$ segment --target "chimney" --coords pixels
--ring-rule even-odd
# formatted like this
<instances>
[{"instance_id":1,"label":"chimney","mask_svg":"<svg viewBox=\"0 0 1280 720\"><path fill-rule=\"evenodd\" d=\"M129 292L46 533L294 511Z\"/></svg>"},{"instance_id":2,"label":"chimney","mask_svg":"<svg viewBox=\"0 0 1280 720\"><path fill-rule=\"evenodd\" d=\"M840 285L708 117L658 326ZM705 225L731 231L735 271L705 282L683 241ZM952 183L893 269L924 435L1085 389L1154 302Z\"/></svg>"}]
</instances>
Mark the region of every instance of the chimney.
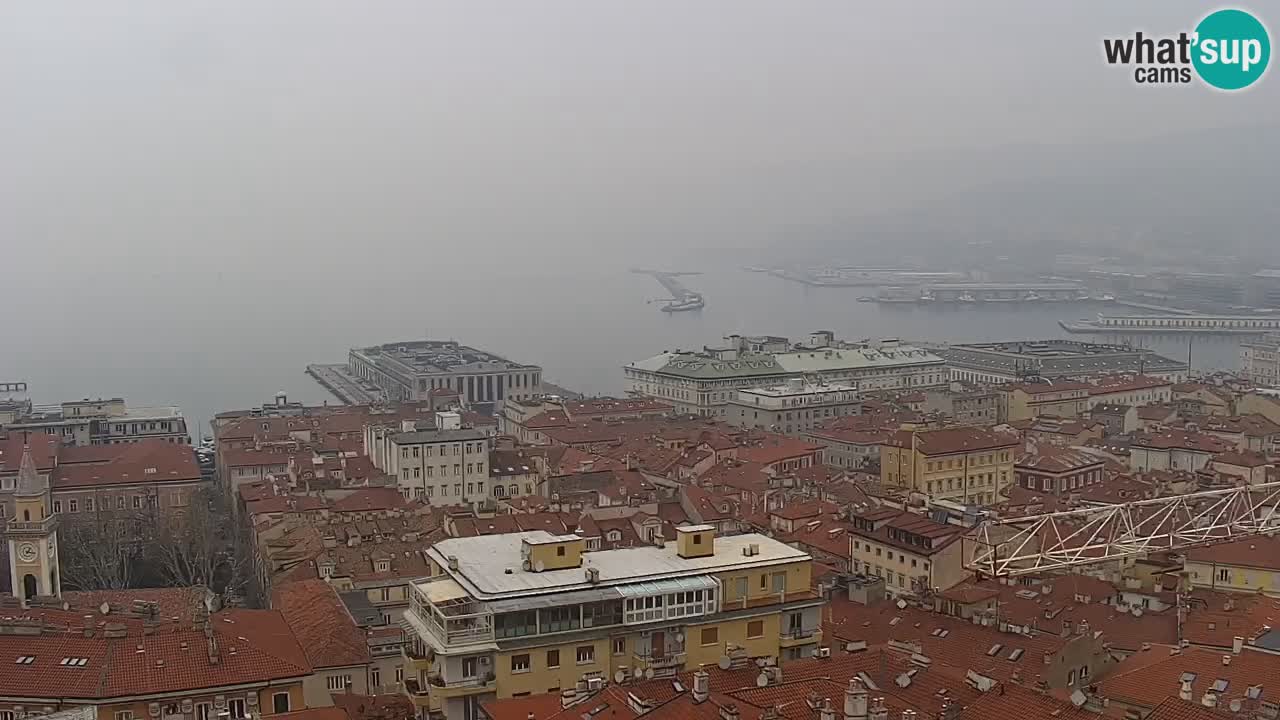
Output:
<instances>
[{"instance_id":1,"label":"chimney","mask_svg":"<svg viewBox=\"0 0 1280 720\"><path fill-rule=\"evenodd\" d=\"M536 720L535 715L531 710L527 715L526 720Z\"/></svg>"},{"instance_id":2,"label":"chimney","mask_svg":"<svg viewBox=\"0 0 1280 720\"><path fill-rule=\"evenodd\" d=\"M888 712L885 706L883 697L878 697L874 699L868 716L868 720L888 720Z\"/></svg>"},{"instance_id":3,"label":"chimney","mask_svg":"<svg viewBox=\"0 0 1280 720\"><path fill-rule=\"evenodd\" d=\"M1182 679L1179 694L1180 699L1188 702L1193 699L1192 680Z\"/></svg>"},{"instance_id":4,"label":"chimney","mask_svg":"<svg viewBox=\"0 0 1280 720\"><path fill-rule=\"evenodd\" d=\"M915 720L917 714L914 710L908 709L904 709L901 714L901 720Z\"/></svg>"},{"instance_id":5,"label":"chimney","mask_svg":"<svg viewBox=\"0 0 1280 720\"><path fill-rule=\"evenodd\" d=\"M700 669L693 674L693 682L692 697L695 703L701 703L706 701L709 696L709 676L704 670Z\"/></svg>"},{"instance_id":6,"label":"chimney","mask_svg":"<svg viewBox=\"0 0 1280 720\"><path fill-rule=\"evenodd\" d=\"M1234 636L1233 639L1232 650L1232 654L1238 655L1242 652L1244 640L1242 636Z\"/></svg>"},{"instance_id":7,"label":"chimney","mask_svg":"<svg viewBox=\"0 0 1280 720\"><path fill-rule=\"evenodd\" d=\"M836 720L835 710L830 698L825 698L819 712L819 720Z\"/></svg>"},{"instance_id":8,"label":"chimney","mask_svg":"<svg viewBox=\"0 0 1280 720\"><path fill-rule=\"evenodd\" d=\"M868 716L868 693L861 680L857 676L849 679L844 698L844 720L865 720Z\"/></svg>"},{"instance_id":9,"label":"chimney","mask_svg":"<svg viewBox=\"0 0 1280 720\"><path fill-rule=\"evenodd\" d=\"M1048 652L1043 652L1043 664L1047 666L1052 664L1053 653Z\"/></svg>"},{"instance_id":10,"label":"chimney","mask_svg":"<svg viewBox=\"0 0 1280 720\"><path fill-rule=\"evenodd\" d=\"M720 716L721 720L739 720L739 712L735 703L728 703L720 708Z\"/></svg>"},{"instance_id":11,"label":"chimney","mask_svg":"<svg viewBox=\"0 0 1280 720\"><path fill-rule=\"evenodd\" d=\"M1202 697L1201 704L1207 708L1215 708L1217 705L1217 695L1211 691L1206 691Z\"/></svg>"}]
</instances>

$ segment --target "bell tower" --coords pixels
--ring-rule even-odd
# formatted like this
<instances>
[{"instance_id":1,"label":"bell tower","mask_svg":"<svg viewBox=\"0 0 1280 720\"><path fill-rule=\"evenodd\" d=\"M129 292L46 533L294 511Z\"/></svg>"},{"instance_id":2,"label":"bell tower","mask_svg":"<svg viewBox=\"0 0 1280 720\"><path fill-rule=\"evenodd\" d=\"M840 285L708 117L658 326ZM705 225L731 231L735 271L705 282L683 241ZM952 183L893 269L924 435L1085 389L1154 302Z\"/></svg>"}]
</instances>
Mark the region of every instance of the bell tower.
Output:
<instances>
[{"instance_id":1,"label":"bell tower","mask_svg":"<svg viewBox=\"0 0 1280 720\"><path fill-rule=\"evenodd\" d=\"M61 592L57 555L57 517L52 511L51 493L48 478L40 475L32 458L29 445L24 445L14 498L15 510L6 527L11 574L11 584L13 595L24 600L37 596L60 596Z\"/></svg>"}]
</instances>

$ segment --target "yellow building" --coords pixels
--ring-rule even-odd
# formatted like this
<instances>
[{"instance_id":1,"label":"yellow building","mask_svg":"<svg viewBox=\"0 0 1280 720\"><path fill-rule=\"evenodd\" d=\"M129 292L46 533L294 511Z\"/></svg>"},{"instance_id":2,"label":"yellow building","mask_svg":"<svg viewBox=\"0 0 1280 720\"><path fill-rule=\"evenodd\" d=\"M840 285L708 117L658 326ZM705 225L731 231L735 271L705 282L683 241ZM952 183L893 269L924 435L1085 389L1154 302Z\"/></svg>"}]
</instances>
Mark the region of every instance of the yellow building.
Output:
<instances>
[{"instance_id":1,"label":"yellow building","mask_svg":"<svg viewBox=\"0 0 1280 720\"><path fill-rule=\"evenodd\" d=\"M1274 596L1280 595L1280 538L1273 536L1257 536L1234 542L1190 549L1184 562L1184 574L1195 588L1208 588L1221 591L1259 592Z\"/></svg>"},{"instance_id":2,"label":"yellow building","mask_svg":"<svg viewBox=\"0 0 1280 720\"><path fill-rule=\"evenodd\" d=\"M997 387L997 414L999 422L1015 422L1045 415L1067 418L1082 416L1089 407L1091 385L1081 382L1058 381L1060 382L1012 383Z\"/></svg>"},{"instance_id":3,"label":"yellow building","mask_svg":"<svg viewBox=\"0 0 1280 720\"><path fill-rule=\"evenodd\" d=\"M926 495L933 499L949 500L969 504L987 504L998 502L1000 491L1012 482L1015 459L1020 442L1016 435L978 427L969 426L929 430L906 430L896 433L881 445L881 479L883 483Z\"/></svg>"},{"instance_id":4,"label":"yellow building","mask_svg":"<svg viewBox=\"0 0 1280 720\"><path fill-rule=\"evenodd\" d=\"M811 556L761 534L716 537L711 525L678 527L676 541L657 546L586 552L583 539L574 535L556 536L544 530L443 540L427 551L440 573L415 585L406 621L413 637L407 654L406 690L418 708L450 718L476 717L481 703L492 699L555 692L586 682L619 681L641 674L653 678L708 664L743 664L755 658L790 659L810 656L821 640L821 598L811 590Z\"/></svg>"}]
</instances>

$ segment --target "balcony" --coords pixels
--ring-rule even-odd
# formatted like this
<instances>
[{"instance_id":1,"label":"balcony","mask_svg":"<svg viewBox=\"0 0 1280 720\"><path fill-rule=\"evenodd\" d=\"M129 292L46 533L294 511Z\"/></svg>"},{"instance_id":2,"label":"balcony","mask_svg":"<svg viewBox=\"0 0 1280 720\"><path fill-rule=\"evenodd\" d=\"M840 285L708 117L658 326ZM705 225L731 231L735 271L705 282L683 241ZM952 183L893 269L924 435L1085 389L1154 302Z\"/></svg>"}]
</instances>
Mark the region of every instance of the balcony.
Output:
<instances>
[{"instance_id":1,"label":"balcony","mask_svg":"<svg viewBox=\"0 0 1280 720\"><path fill-rule=\"evenodd\" d=\"M476 677L447 681L439 674L432 674L427 677L432 693L442 698L458 697L462 696L496 691L496 681L494 673L488 672L483 675Z\"/></svg>"},{"instance_id":2,"label":"balcony","mask_svg":"<svg viewBox=\"0 0 1280 720\"><path fill-rule=\"evenodd\" d=\"M815 628L794 629L784 630L780 633L780 648L792 647L819 643L822 639L822 633L821 629Z\"/></svg>"},{"instance_id":3,"label":"balcony","mask_svg":"<svg viewBox=\"0 0 1280 720\"><path fill-rule=\"evenodd\" d=\"M47 534L57 529L58 523L58 519L56 515L50 515L41 520L33 521L20 521L15 518L10 519L5 526L8 532L20 534L28 533L41 534Z\"/></svg>"},{"instance_id":4,"label":"balcony","mask_svg":"<svg viewBox=\"0 0 1280 720\"><path fill-rule=\"evenodd\" d=\"M755 608L788 603L812 600L820 600L821 596L811 588L799 591L791 592L781 592L755 597L740 597L722 600L720 610L722 612L740 609Z\"/></svg>"},{"instance_id":5,"label":"balcony","mask_svg":"<svg viewBox=\"0 0 1280 720\"><path fill-rule=\"evenodd\" d=\"M415 648L415 643L409 641L401 648L401 655L405 658L410 669L415 672L423 670L431 670L434 660L434 654L429 651L425 651Z\"/></svg>"},{"instance_id":6,"label":"balcony","mask_svg":"<svg viewBox=\"0 0 1280 720\"><path fill-rule=\"evenodd\" d=\"M415 585L411 596L409 612L405 617L424 639L445 650L493 643L495 639L493 617L483 603L475 602L454 580L442 578Z\"/></svg>"},{"instance_id":7,"label":"balcony","mask_svg":"<svg viewBox=\"0 0 1280 720\"><path fill-rule=\"evenodd\" d=\"M428 687L421 685L417 678L406 677L403 682L404 688L404 694L408 696L412 704L417 708L432 709L433 705L433 699L429 691ZM435 701L438 706L438 699Z\"/></svg>"},{"instance_id":8,"label":"balcony","mask_svg":"<svg viewBox=\"0 0 1280 720\"><path fill-rule=\"evenodd\" d=\"M658 656L633 654L634 667L638 671L653 669L656 675L662 675L665 671L676 672L684 669L687 657L683 650L678 652L669 653Z\"/></svg>"}]
</instances>

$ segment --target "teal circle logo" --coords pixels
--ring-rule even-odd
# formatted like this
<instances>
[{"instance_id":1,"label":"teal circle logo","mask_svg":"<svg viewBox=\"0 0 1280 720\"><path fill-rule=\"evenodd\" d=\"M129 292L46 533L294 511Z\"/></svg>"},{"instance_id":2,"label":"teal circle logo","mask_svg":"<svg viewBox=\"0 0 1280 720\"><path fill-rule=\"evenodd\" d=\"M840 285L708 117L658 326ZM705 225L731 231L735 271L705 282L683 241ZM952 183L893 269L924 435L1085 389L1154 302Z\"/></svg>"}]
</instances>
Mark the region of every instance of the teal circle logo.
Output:
<instances>
[{"instance_id":1,"label":"teal circle logo","mask_svg":"<svg viewBox=\"0 0 1280 720\"><path fill-rule=\"evenodd\" d=\"M1253 84L1265 73L1270 58L1270 44L1268 32L1263 24L1251 14L1238 9L1225 9L1216 11L1203 18L1197 26L1192 61L1197 73L1203 81L1214 88L1231 91L1245 88Z\"/></svg>"}]
</instances>

